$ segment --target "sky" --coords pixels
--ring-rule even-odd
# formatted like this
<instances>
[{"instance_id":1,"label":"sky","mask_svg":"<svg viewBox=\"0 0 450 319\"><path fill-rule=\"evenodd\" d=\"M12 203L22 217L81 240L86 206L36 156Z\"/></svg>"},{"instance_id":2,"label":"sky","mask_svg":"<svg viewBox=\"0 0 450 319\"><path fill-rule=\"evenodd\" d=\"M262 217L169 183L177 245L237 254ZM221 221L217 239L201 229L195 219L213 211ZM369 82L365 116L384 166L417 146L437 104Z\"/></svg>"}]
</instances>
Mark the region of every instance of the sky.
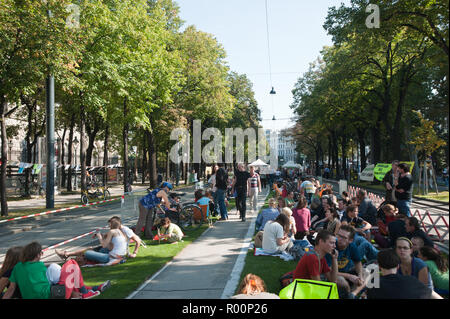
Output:
<instances>
[{"instance_id":1,"label":"sky","mask_svg":"<svg viewBox=\"0 0 450 319\"><path fill-rule=\"evenodd\" d=\"M334 6L339 7L343 0L267 0L269 46L267 39L267 32L265 0L175 0L180 7L180 16L185 22L183 29L190 25L195 25L199 30L212 34L223 47L227 53L226 60L231 71L241 74L246 74L252 83L259 109L261 110L262 126L266 129L282 129L295 125L291 120L294 115L290 106L293 100L292 90L299 77L308 71L310 64L318 58L323 47L332 45L332 40L323 27L329 8ZM269 94L273 85L276 95ZM272 75L272 86L270 78L270 68ZM281 120L273 121L274 117Z\"/></svg>"}]
</instances>

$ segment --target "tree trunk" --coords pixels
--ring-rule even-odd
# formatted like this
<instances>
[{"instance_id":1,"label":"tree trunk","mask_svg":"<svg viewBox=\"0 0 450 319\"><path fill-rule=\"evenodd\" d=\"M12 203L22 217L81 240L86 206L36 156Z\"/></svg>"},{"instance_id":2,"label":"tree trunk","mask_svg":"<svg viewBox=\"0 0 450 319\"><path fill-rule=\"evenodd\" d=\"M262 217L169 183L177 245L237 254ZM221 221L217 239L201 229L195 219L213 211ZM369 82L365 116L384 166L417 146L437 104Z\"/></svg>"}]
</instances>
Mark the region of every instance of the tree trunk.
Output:
<instances>
[{"instance_id":1,"label":"tree trunk","mask_svg":"<svg viewBox=\"0 0 450 319\"><path fill-rule=\"evenodd\" d=\"M123 173L124 178L123 179L124 193L128 192L127 188L129 176L128 175L129 170L128 163L128 135L129 125L127 119L128 114L127 103L127 98L124 99L123 110L123 115L125 120L123 128L123 155L124 175Z\"/></svg>"},{"instance_id":2,"label":"tree trunk","mask_svg":"<svg viewBox=\"0 0 450 319\"><path fill-rule=\"evenodd\" d=\"M109 126L107 123L105 130L104 145L104 149L103 164L104 168L103 181L103 185L106 186L108 181L108 153L109 133Z\"/></svg>"},{"instance_id":3,"label":"tree trunk","mask_svg":"<svg viewBox=\"0 0 450 319\"><path fill-rule=\"evenodd\" d=\"M149 170L150 186L151 188L155 188L157 184L157 172L156 151L156 147L153 133L149 131L147 131L147 137L149 149ZM152 127L154 127L153 124Z\"/></svg>"},{"instance_id":4,"label":"tree trunk","mask_svg":"<svg viewBox=\"0 0 450 319\"><path fill-rule=\"evenodd\" d=\"M72 170L73 162L73 140L75 121L75 114L72 114L69 131L68 152L68 160L69 168L68 172L67 189L68 192L72 192L73 188L72 187L72 182L73 168Z\"/></svg>"},{"instance_id":5,"label":"tree trunk","mask_svg":"<svg viewBox=\"0 0 450 319\"><path fill-rule=\"evenodd\" d=\"M61 155L61 166L62 164L61 173L61 188L65 187L66 183L65 161L65 139L67 131L67 127L68 126L64 125L63 136L62 134L60 153L61 151L60 157Z\"/></svg>"},{"instance_id":6,"label":"tree trunk","mask_svg":"<svg viewBox=\"0 0 450 319\"><path fill-rule=\"evenodd\" d=\"M8 207L6 195L6 184L7 162L7 140L6 129L5 114L7 110L7 103L5 98L2 94L0 97L0 117L1 149L0 184L0 190L1 212L1 216L8 216Z\"/></svg>"},{"instance_id":7,"label":"tree trunk","mask_svg":"<svg viewBox=\"0 0 450 319\"><path fill-rule=\"evenodd\" d=\"M360 159L361 168L360 169L361 173L366 167L366 161L367 161L365 149L366 149L365 136L365 130L359 129L357 129L357 133L359 145Z\"/></svg>"},{"instance_id":8,"label":"tree trunk","mask_svg":"<svg viewBox=\"0 0 450 319\"><path fill-rule=\"evenodd\" d=\"M85 107L84 103L81 103L80 110L80 152L81 174L81 189L82 191L86 190L86 157L85 126Z\"/></svg>"},{"instance_id":9,"label":"tree trunk","mask_svg":"<svg viewBox=\"0 0 450 319\"><path fill-rule=\"evenodd\" d=\"M347 159L347 138L344 136L341 137L341 142L342 160L342 165L344 177L344 179L348 179Z\"/></svg>"}]
</instances>

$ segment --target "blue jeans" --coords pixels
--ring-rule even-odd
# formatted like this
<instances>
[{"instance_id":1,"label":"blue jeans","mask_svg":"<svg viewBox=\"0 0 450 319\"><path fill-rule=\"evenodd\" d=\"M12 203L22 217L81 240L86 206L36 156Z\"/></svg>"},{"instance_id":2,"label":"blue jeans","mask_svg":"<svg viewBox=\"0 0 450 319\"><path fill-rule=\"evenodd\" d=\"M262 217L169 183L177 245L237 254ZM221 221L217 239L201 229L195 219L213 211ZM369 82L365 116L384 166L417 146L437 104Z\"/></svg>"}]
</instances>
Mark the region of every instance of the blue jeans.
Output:
<instances>
[{"instance_id":1,"label":"blue jeans","mask_svg":"<svg viewBox=\"0 0 450 319\"><path fill-rule=\"evenodd\" d=\"M411 204L411 200L397 200L397 207L399 211L399 212L403 212L407 214L408 217L411 217L411 213L410 208Z\"/></svg>"},{"instance_id":2,"label":"blue jeans","mask_svg":"<svg viewBox=\"0 0 450 319\"><path fill-rule=\"evenodd\" d=\"M226 190L218 189L217 190L215 194L215 203L216 207L218 206L220 210L221 218L226 219L228 218L227 209L226 210L225 200L225 196Z\"/></svg>"},{"instance_id":3,"label":"blue jeans","mask_svg":"<svg viewBox=\"0 0 450 319\"><path fill-rule=\"evenodd\" d=\"M99 251L89 250L84 253L86 258L86 259L100 263L108 263L110 259L109 254L109 250L106 248L101 248Z\"/></svg>"},{"instance_id":4,"label":"blue jeans","mask_svg":"<svg viewBox=\"0 0 450 319\"><path fill-rule=\"evenodd\" d=\"M356 245L361 258L365 257L367 261L372 261L377 259L377 256L379 251L369 242L362 236L358 234L355 234L354 241L355 245Z\"/></svg>"}]
</instances>

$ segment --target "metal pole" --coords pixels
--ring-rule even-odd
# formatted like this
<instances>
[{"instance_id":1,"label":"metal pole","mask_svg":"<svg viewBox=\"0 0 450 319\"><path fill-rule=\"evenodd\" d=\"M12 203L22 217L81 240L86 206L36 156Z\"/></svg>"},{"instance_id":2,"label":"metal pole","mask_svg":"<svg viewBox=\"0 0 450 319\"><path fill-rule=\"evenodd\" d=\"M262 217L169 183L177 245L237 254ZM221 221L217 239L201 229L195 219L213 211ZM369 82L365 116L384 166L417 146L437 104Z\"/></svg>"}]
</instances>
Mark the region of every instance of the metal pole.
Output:
<instances>
[{"instance_id":1,"label":"metal pole","mask_svg":"<svg viewBox=\"0 0 450 319\"><path fill-rule=\"evenodd\" d=\"M55 166L54 168L55 162L54 131L54 89L54 77L51 75L49 75L46 80L46 113L47 133L46 131L47 139L47 171L46 194L46 208L54 208L54 202Z\"/></svg>"}]
</instances>

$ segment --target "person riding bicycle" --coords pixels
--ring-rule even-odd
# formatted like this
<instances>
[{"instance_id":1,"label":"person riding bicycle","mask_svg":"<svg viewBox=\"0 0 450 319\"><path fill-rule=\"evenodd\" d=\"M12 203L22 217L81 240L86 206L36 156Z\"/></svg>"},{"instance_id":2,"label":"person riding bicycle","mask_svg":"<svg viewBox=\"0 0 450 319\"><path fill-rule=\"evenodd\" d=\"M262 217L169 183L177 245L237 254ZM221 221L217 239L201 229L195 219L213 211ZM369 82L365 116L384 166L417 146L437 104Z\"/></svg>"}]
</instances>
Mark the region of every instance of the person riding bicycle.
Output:
<instances>
[{"instance_id":1,"label":"person riding bicycle","mask_svg":"<svg viewBox=\"0 0 450 319\"><path fill-rule=\"evenodd\" d=\"M177 213L177 210L171 207L171 205L168 194L173 187L169 182L163 182L160 187L155 189L145 196L140 199L139 204L139 217L135 231L137 235L145 224L144 236L148 238L153 238L152 230L153 224L153 215L155 207L163 201L168 213L169 212Z\"/></svg>"}]
</instances>

